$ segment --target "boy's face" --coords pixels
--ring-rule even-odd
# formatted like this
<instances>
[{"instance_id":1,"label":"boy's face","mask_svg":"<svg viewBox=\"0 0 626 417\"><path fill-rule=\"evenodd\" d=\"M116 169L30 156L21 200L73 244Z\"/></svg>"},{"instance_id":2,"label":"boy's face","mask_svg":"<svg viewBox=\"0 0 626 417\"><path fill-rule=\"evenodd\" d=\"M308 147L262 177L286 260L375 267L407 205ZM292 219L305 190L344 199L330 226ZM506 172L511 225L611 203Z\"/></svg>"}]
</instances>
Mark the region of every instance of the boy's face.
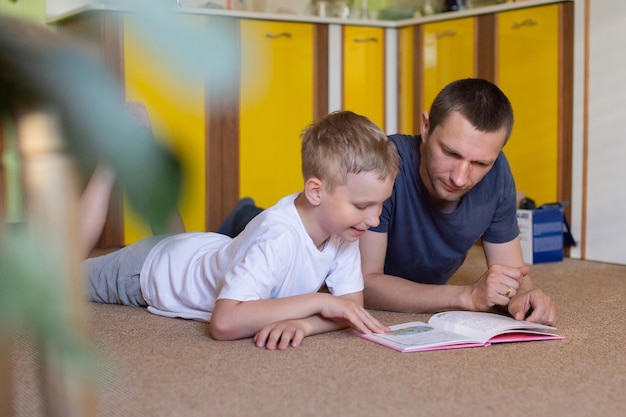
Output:
<instances>
[{"instance_id":1,"label":"boy's face","mask_svg":"<svg viewBox=\"0 0 626 417\"><path fill-rule=\"evenodd\" d=\"M495 132L485 132L477 130L467 119L458 112L452 112L442 125L437 126L432 134L428 135L428 115L424 114L422 120L422 140L420 170L420 175L423 182L435 204L442 210L453 209L457 207L460 200L469 190L484 178L495 162L504 144L505 138L505 128Z\"/></svg>"},{"instance_id":2,"label":"boy's face","mask_svg":"<svg viewBox=\"0 0 626 417\"><path fill-rule=\"evenodd\" d=\"M346 241L356 241L368 228L378 226L383 202L391 196L394 179L388 176L384 181L380 181L377 173L366 172L358 174L349 174L344 185L338 186L330 193L325 193L320 205L320 214L318 218L321 225L328 233L337 235Z\"/></svg>"}]
</instances>

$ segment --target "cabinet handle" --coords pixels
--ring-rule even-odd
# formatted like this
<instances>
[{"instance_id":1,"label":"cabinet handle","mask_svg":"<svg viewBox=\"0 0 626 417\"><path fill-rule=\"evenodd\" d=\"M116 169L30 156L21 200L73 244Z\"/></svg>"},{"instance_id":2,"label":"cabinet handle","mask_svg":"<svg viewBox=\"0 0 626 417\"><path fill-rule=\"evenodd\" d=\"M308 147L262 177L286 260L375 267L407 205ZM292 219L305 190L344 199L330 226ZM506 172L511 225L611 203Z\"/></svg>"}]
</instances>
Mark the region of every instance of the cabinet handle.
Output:
<instances>
[{"instance_id":1,"label":"cabinet handle","mask_svg":"<svg viewBox=\"0 0 626 417\"><path fill-rule=\"evenodd\" d=\"M447 36L456 36L457 34L457 32L452 30L445 30L445 31L438 33L435 36L436 39L440 39Z\"/></svg>"},{"instance_id":2,"label":"cabinet handle","mask_svg":"<svg viewBox=\"0 0 626 417\"><path fill-rule=\"evenodd\" d=\"M529 19L531 18L527 19L526 19L521 22L513 22L512 27L513 29L517 29L522 27L525 26L533 26L539 23L538 22L538 21L534 19Z\"/></svg>"},{"instance_id":3,"label":"cabinet handle","mask_svg":"<svg viewBox=\"0 0 626 417\"><path fill-rule=\"evenodd\" d=\"M374 37L369 37L365 38L354 38L353 41L358 43L373 42L378 42L378 38Z\"/></svg>"},{"instance_id":4,"label":"cabinet handle","mask_svg":"<svg viewBox=\"0 0 626 417\"><path fill-rule=\"evenodd\" d=\"M280 33L275 34L271 33L266 33L265 35L267 38L274 39L282 37L292 38L292 34L288 32L282 32Z\"/></svg>"}]
</instances>

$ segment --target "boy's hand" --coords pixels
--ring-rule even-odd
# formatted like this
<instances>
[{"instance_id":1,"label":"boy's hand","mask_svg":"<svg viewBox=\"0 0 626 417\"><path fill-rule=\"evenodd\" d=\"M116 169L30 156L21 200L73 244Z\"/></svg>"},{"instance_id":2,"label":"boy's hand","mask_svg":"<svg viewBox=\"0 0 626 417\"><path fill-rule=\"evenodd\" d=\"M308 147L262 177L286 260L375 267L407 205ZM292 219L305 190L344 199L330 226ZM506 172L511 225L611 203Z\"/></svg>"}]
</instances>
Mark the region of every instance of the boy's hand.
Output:
<instances>
[{"instance_id":1,"label":"boy's hand","mask_svg":"<svg viewBox=\"0 0 626 417\"><path fill-rule=\"evenodd\" d=\"M283 350L290 346L298 347L306 336L324 331L334 330L351 325L363 333L382 333L390 331L389 327L383 325L356 302L348 298L326 295L322 295L324 301L321 305L319 314L303 319L289 319L270 324L265 326L254 335L254 344L259 347L264 347L270 350L278 349Z\"/></svg>"},{"instance_id":2,"label":"boy's hand","mask_svg":"<svg viewBox=\"0 0 626 417\"><path fill-rule=\"evenodd\" d=\"M366 334L373 333L382 333L390 331L389 327L381 324L380 322L370 315L370 313L354 301L342 297L330 296L327 301L322 307L320 314L322 317L336 321L342 321L346 322L361 332Z\"/></svg>"},{"instance_id":3,"label":"boy's hand","mask_svg":"<svg viewBox=\"0 0 626 417\"><path fill-rule=\"evenodd\" d=\"M280 350L284 350L288 348L291 343L291 347L298 347L306 335L305 324L302 320L285 320L265 326L260 331L256 333L253 340L256 346L260 347L264 347L269 350L274 350L277 348Z\"/></svg>"}]
</instances>

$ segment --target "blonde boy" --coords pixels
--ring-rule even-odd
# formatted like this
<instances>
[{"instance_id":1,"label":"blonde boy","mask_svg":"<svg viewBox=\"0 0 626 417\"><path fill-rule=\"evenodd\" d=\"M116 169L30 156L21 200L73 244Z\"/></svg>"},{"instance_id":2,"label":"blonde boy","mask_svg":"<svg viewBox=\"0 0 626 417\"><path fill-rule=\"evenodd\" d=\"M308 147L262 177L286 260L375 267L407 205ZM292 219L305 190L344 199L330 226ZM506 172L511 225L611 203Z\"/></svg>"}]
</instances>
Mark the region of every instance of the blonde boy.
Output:
<instances>
[{"instance_id":1,"label":"blonde boy","mask_svg":"<svg viewBox=\"0 0 626 417\"><path fill-rule=\"evenodd\" d=\"M208 321L211 337L220 340L232 340L254 336L255 345L269 349L284 349L299 346L304 337L351 326L363 332L383 332L387 330L363 308L363 279L357 239L369 228L378 225L383 202L390 196L399 165L395 147L381 130L367 118L348 111L333 112L309 126L302 134L302 168L305 184L302 192L285 197L251 221L243 232L234 239L217 233L186 233L150 238L107 255L85 261L90 299L98 302L145 306L154 314ZM328 287L329 293L317 291L324 285Z\"/></svg>"}]
</instances>

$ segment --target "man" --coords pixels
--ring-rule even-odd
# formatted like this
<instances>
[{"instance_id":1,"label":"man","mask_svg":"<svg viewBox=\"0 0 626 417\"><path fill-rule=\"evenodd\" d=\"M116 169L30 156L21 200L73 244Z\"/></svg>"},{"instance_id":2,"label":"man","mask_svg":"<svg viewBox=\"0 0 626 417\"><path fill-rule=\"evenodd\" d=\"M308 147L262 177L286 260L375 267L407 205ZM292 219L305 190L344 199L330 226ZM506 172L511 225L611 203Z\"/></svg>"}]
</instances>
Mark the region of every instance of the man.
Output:
<instances>
[{"instance_id":1,"label":"man","mask_svg":"<svg viewBox=\"0 0 626 417\"><path fill-rule=\"evenodd\" d=\"M360 246L365 286L365 304L367 308L411 312L436 312L444 310L464 310L485 311L501 305L515 318L550 324L556 321L555 305L551 298L533 286L522 256L516 216L516 189L510 169L502 150L512 131L513 113L509 100L494 84L482 79L465 79L453 82L444 88L434 100L430 113L423 112L420 136L394 135L389 137L396 145L401 159L400 170L395 182L392 196L384 204L379 227L369 229L361 238ZM448 280L462 264L469 249L481 238L488 269L475 283L465 286L447 285Z\"/></svg>"}]
</instances>

